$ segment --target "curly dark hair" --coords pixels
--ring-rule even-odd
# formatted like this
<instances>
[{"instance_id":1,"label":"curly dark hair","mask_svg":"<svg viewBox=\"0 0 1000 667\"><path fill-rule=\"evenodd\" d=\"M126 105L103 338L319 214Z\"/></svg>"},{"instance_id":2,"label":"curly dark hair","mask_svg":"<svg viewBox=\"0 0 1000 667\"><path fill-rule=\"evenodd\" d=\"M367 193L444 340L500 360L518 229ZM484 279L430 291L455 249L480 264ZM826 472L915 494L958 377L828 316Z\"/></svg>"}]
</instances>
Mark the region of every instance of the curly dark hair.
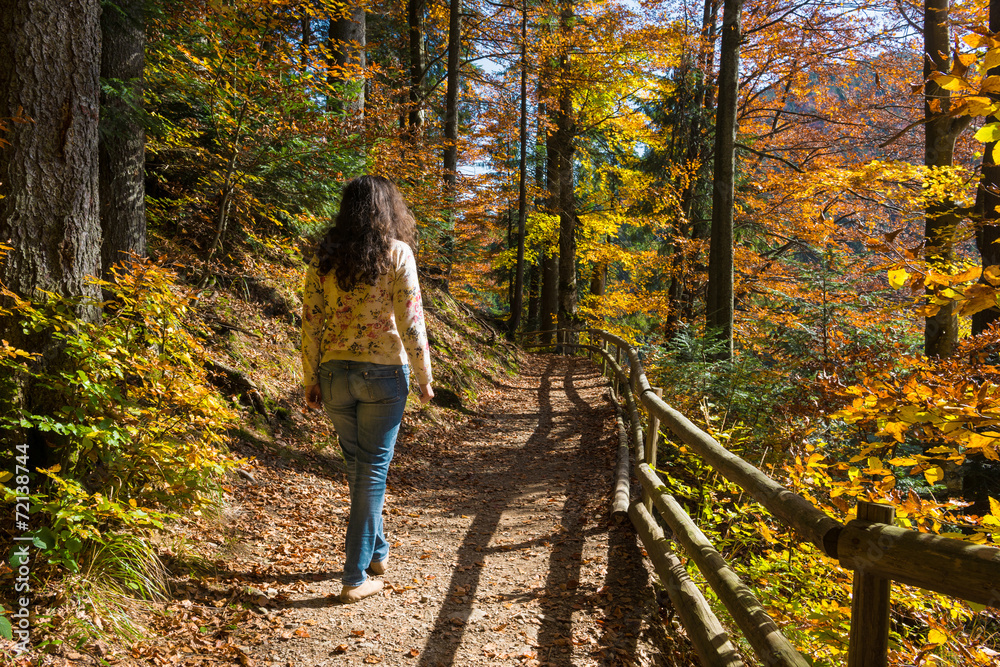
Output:
<instances>
[{"instance_id":1,"label":"curly dark hair","mask_svg":"<svg viewBox=\"0 0 1000 667\"><path fill-rule=\"evenodd\" d=\"M388 179L378 176L363 175L348 182L344 188L340 209L332 226L321 241L316 254L319 273L325 275L332 270L340 288L348 292L360 283L374 285L379 277L389 270L391 240L401 240L415 250L416 236L416 222L397 187Z\"/></svg>"}]
</instances>

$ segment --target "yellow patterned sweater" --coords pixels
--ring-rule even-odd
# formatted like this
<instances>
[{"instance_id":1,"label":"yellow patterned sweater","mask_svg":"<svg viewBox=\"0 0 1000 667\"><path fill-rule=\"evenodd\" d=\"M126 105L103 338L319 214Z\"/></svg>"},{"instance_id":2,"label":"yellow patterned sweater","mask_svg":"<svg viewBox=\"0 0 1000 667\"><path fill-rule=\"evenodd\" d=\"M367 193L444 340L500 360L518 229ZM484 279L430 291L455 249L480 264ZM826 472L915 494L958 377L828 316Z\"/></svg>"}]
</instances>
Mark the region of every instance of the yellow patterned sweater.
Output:
<instances>
[{"instance_id":1,"label":"yellow patterned sweater","mask_svg":"<svg viewBox=\"0 0 1000 667\"><path fill-rule=\"evenodd\" d=\"M391 269L379 278L375 285L359 284L347 292L341 290L332 271L326 275L319 275L316 259L311 263L306 274L303 295L302 361L304 387L318 384L318 367L327 360L351 360L393 365L410 364L410 371L417 384L429 384L432 380L429 351L415 261L412 251L404 242L394 240L390 249Z\"/></svg>"}]
</instances>

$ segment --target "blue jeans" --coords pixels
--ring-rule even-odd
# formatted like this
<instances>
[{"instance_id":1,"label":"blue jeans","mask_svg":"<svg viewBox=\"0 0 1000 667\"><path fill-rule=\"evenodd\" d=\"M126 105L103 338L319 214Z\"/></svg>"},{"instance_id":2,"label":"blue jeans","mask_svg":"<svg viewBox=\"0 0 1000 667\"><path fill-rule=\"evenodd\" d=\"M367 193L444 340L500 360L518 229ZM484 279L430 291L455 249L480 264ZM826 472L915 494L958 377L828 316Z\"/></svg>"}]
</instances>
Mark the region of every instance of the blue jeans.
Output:
<instances>
[{"instance_id":1,"label":"blue jeans","mask_svg":"<svg viewBox=\"0 0 1000 667\"><path fill-rule=\"evenodd\" d=\"M319 378L324 408L338 435L346 466L351 499L345 549L346 559L342 581L347 586L359 586L367 579L365 571L372 562L383 562L388 556L389 546L384 536L382 516L387 476L408 393L409 367L355 361L333 360L320 365Z\"/></svg>"}]
</instances>

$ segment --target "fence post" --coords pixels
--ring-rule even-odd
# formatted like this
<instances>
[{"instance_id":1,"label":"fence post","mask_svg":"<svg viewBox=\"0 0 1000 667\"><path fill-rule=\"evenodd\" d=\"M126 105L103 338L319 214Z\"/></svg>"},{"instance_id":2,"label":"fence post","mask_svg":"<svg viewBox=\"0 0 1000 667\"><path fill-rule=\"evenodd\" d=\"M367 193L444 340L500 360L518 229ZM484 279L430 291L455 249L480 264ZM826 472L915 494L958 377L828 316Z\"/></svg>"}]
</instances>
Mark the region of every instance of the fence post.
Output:
<instances>
[{"instance_id":1,"label":"fence post","mask_svg":"<svg viewBox=\"0 0 1000 667\"><path fill-rule=\"evenodd\" d=\"M660 420L652 411L647 410L648 418L647 437L647 441L645 449L645 462L649 465L651 469L655 469L657 461L657 453L658 435ZM652 496L644 491L644 504L648 512L652 513ZM652 388L658 398L662 398L663 392L663 388Z\"/></svg>"},{"instance_id":2,"label":"fence post","mask_svg":"<svg viewBox=\"0 0 1000 667\"><path fill-rule=\"evenodd\" d=\"M854 570L851 620L849 636L848 667L886 667L890 618L890 608L891 580L866 573L863 562ZM892 505L859 501L857 505L857 520L893 525L896 511ZM869 559L876 560L883 555L877 551L868 553Z\"/></svg>"},{"instance_id":3,"label":"fence post","mask_svg":"<svg viewBox=\"0 0 1000 667\"><path fill-rule=\"evenodd\" d=\"M621 349L619 345L615 343L615 361L616 365L620 368L621 364ZM617 373L615 373L614 385L614 391L616 396L620 396L620 382Z\"/></svg>"},{"instance_id":4,"label":"fence post","mask_svg":"<svg viewBox=\"0 0 1000 667\"><path fill-rule=\"evenodd\" d=\"M602 376L606 378L607 376L607 361L603 354L601 355L602 367ZM602 351L607 351L607 343L602 337L600 340L600 347Z\"/></svg>"}]
</instances>

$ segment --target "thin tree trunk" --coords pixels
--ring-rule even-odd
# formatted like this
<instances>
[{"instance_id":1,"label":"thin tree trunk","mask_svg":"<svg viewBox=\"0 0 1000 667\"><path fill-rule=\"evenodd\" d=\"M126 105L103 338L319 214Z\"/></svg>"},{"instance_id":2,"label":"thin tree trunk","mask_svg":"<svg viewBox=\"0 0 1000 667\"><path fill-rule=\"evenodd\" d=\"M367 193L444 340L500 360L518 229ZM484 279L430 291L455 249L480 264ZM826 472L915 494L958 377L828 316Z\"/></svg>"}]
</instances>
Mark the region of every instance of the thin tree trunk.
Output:
<instances>
[{"instance_id":1,"label":"thin tree trunk","mask_svg":"<svg viewBox=\"0 0 1000 667\"><path fill-rule=\"evenodd\" d=\"M925 60L924 64L925 94L925 164L929 167L941 167L952 166L955 140L968 124L968 118L953 118L949 115L950 93L928 78L933 71L947 72L951 69L950 53L949 0L925 0L924 31ZM930 267L941 272L949 272L953 269L955 232L960 219L953 201L947 200L928 207L925 217L925 257ZM929 356L950 356L958 340L958 323L954 302L948 301L936 314L925 318L925 353Z\"/></svg>"},{"instance_id":2,"label":"thin tree trunk","mask_svg":"<svg viewBox=\"0 0 1000 667\"><path fill-rule=\"evenodd\" d=\"M146 232L144 174L144 155L145 133L140 119L143 90L145 32L143 11L146 0L120 0L106 6L101 14L101 76L106 88L115 91L109 94L102 91L101 100L99 148L99 166L100 216L103 235L101 251L103 277L109 280L111 267L133 255L146 256Z\"/></svg>"},{"instance_id":3,"label":"thin tree trunk","mask_svg":"<svg viewBox=\"0 0 1000 667\"><path fill-rule=\"evenodd\" d=\"M527 118L527 0L522 0L521 46L520 121L518 204L517 262L516 267L513 299L511 305L511 318L508 328L508 338L513 341L520 326L521 314L523 307L525 239L527 208L526 180L527 176L527 147L528 143Z\"/></svg>"},{"instance_id":4,"label":"thin tree trunk","mask_svg":"<svg viewBox=\"0 0 1000 667\"><path fill-rule=\"evenodd\" d=\"M540 289L540 264L531 264L527 270L528 297L526 331L535 331L539 329Z\"/></svg>"},{"instance_id":5,"label":"thin tree trunk","mask_svg":"<svg viewBox=\"0 0 1000 667\"><path fill-rule=\"evenodd\" d=\"M994 152L998 142L991 142L985 146L983 158L981 179L977 193L976 209L979 216L976 228L976 244L979 251L983 270L1000 265L1000 224L996 224L1000 217L1000 166L994 162ZM974 314L972 318L972 335L979 335L1000 318L1000 309L995 306ZM1000 0L989 0L989 26L992 33L1000 32ZM987 75L992 76L1000 75L1000 66L989 69ZM1000 122L1000 117L995 115L989 117L986 122L991 123ZM1000 95L993 94L989 96L995 100L1000 99ZM984 276L980 281L987 282Z\"/></svg>"},{"instance_id":6,"label":"thin tree trunk","mask_svg":"<svg viewBox=\"0 0 1000 667\"><path fill-rule=\"evenodd\" d=\"M407 7L409 44L409 65L410 75L409 96L408 129L415 135L416 130L423 124L423 115L422 110L424 69L423 56L424 52L423 39L423 12L426 0L407 0Z\"/></svg>"},{"instance_id":7,"label":"thin tree trunk","mask_svg":"<svg viewBox=\"0 0 1000 667\"><path fill-rule=\"evenodd\" d=\"M602 263L594 265L590 283L590 294L597 296L603 296L606 290L607 276L607 264Z\"/></svg>"},{"instance_id":8,"label":"thin tree trunk","mask_svg":"<svg viewBox=\"0 0 1000 667\"><path fill-rule=\"evenodd\" d=\"M542 269L542 284L540 330L547 333L542 336L542 344L552 344L552 333L555 327L559 301L559 255L558 246L543 248ZM560 156L554 131L546 129L545 189L547 193L546 212L553 215L558 214L560 202ZM549 128L554 127L557 123L557 113L551 104L546 104L546 112L549 117ZM546 66L546 74L551 76L551 68Z\"/></svg>"},{"instance_id":9,"label":"thin tree trunk","mask_svg":"<svg viewBox=\"0 0 1000 667\"><path fill-rule=\"evenodd\" d=\"M300 18L301 35L300 48L300 66L304 69L308 68L310 64L309 54L312 43L312 21L311 16L307 15Z\"/></svg>"},{"instance_id":10,"label":"thin tree trunk","mask_svg":"<svg viewBox=\"0 0 1000 667\"><path fill-rule=\"evenodd\" d=\"M359 123L363 120L365 104L365 77L358 78L356 73L349 70L356 69L363 70L366 66L366 14L363 5L351 3L342 7L342 12L330 17L328 29L328 49L330 56L330 65L328 81L329 85L339 87L339 97L333 96L328 97L328 110L342 111Z\"/></svg>"},{"instance_id":11,"label":"thin tree trunk","mask_svg":"<svg viewBox=\"0 0 1000 667\"><path fill-rule=\"evenodd\" d=\"M216 225L216 232L205 258L206 265L212 258L219 248L227 228L238 171L237 164L239 152L239 146L243 136L242 129L248 106L245 101L240 110L234 134L230 158L227 164L225 177L222 187ZM207 269L203 281L210 277Z\"/></svg>"},{"instance_id":12,"label":"thin tree trunk","mask_svg":"<svg viewBox=\"0 0 1000 667\"><path fill-rule=\"evenodd\" d=\"M457 175L458 143L458 102L460 86L461 13L461 0L451 0L449 13L448 60L444 142L444 176L448 198L453 200Z\"/></svg>"},{"instance_id":13,"label":"thin tree trunk","mask_svg":"<svg viewBox=\"0 0 1000 667\"><path fill-rule=\"evenodd\" d=\"M560 231L559 254L559 296L558 325L560 329L567 329L575 323L577 310L576 261L576 243L575 232L576 224L574 188L574 139L575 129L572 102L570 53L566 52L560 57L561 82L557 117L556 150L559 155L559 203ZM572 0L563 0L560 18L560 26L566 44L571 43L574 14Z\"/></svg>"},{"instance_id":14,"label":"thin tree trunk","mask_svg":"<svg viewBox=\"0 0 1000 667\"><path fill-rule=\"evenodd\" d=\"M741 0L724 0L719 82L719 98L717 111L712 222L709 258L706 321L707 332L723 344L721 358L731 358L733 349L733 231L736 119L739 76L739 51L741 38L740 19Z\"/></svg>"},{"instance_id":15,"label":"thin tree trunk","mask_svg":"<svg viewBox=\"0 0 1000 667\"><path fill-rule=\"evenodd\" d=\"M446 225L442 235L442 246L446 251L445 260L449 270L454 260L454 231L457 194L458 164L458 105L461 82L460 72L461 30L461 16L462 0L450 0L447 68L447 83L445 113L443 167Z\"/></svg>"}]
</instances>

